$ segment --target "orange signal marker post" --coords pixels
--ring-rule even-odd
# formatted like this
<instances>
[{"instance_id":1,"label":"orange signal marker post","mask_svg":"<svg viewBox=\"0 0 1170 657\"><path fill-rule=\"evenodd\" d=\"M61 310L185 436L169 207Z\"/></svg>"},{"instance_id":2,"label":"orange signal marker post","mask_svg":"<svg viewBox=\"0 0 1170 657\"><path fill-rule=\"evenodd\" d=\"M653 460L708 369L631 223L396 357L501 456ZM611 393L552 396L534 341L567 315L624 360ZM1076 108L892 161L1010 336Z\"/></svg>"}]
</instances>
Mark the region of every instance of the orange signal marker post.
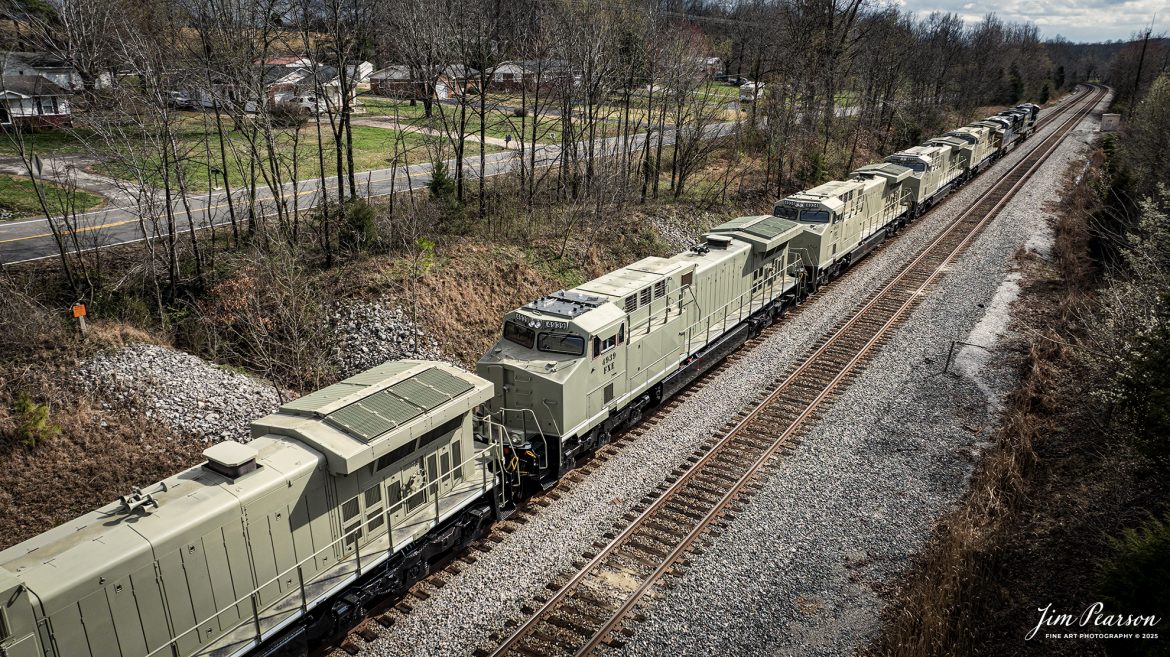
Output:
<instances>
[{"instance_id":1,"label":"orange signal marker post","mask_svg":"<svg viewBox=\"0 0 1170 657\"><path fill-rule=\"evenodd\" d=\"M85 317L87 313L85 304L78 303L73 305L71 308L72 317L78 320L79 331L84 335L87 329Z\"/></svg>"}]
</instances>

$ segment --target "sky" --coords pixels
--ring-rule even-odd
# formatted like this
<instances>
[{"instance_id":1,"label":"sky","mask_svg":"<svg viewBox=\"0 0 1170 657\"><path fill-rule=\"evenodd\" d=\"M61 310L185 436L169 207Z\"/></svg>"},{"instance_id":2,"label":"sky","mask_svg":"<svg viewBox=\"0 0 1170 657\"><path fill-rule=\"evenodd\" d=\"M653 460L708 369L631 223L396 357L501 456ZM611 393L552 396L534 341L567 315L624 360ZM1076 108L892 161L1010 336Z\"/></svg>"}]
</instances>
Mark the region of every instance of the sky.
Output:
<instances>
[{"instance_id":1,"label":"sky","mask_svg":"<svg viewBox=\"0 0 1170 657\"><path fill-rule=\"evenodd\" d=\"M1170 3L1165 0L995 0L991 3L966 0L896 0L903 8L926 15L934 11L951 12L959 15L969 22L976 22L992 11L1005 20L1015 22L1029 21L1037 26L1043 38L1052 38L1060 35L1073 42L1098 42L1112 40L1129 40L1133 33L1146 27L1154 19L1154 33L1170 33Z\"/></svg>"}]
</instances>

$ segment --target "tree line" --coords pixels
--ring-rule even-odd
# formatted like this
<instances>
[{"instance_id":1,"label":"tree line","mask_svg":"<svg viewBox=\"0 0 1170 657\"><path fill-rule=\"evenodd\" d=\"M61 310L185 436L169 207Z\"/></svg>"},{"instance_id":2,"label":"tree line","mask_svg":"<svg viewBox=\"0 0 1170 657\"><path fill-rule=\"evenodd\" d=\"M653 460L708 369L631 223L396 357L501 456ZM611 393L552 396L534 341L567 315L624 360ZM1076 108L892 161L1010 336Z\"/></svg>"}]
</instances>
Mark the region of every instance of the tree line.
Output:
<instances>
[{"instance_id":1,"label":"tree line","mask_svg":"<svg viewBox=\"0 0 1170 657\"><path fill-rule=\"evenodd\" d=\"M343 256L382 245L401 249L437 227L435 217L452 215L491 234L530 237L551 232L561 239L593 241L627 205L679 201L729 207L755 204L842 175L869 159L911 145L988 107L1042 100L1096 72L1057 66L1033 25L1008 23L991 14L973 25L944 12L921 16L871 0L745 0L730 3L617 0L400 0L0 0L16 48L53 53L77 69L83 88L75 99L74 134L119 183L144 235L145 282L161 317L168 303L206 288L215 273L216 249L282 242L330 268ZM406 130L396 131L381 160L396 191L418 188L403 165L420 159L436 165L429 193L391 196L371 208L355 152L354 124L361 102L349 93L329 95L322 75L309 78L323 111L311 114L267 101L268 61L291 54L305 58L314 71L330 66L341 89L352 89L358 63L405 67L417 86L405 101L421 107L426 136L412 146ZM103 239L61 194L43 193L42 205L59 243L61 269L75 298L92 297L104 280L100 252L86 252ZM505 175L489 183L489 114L510 139ZM206 222L195 200L211 200L213 190L222 194L228 221L204 241L198 231ZM179 111L174 94L177 89L200 89L200 112ZM8 134L31 170L35 135ZM521 84L503 85L495 74L521 62ZM463 92L441 100L437 88L453 75ZM318 204L306 208L303 186L314 179ZM746 96L728 82L757 82ZM58 187L76 187L66 171ZM442 201L438 213L421 205Z\"/></svg>"}]
</instances>

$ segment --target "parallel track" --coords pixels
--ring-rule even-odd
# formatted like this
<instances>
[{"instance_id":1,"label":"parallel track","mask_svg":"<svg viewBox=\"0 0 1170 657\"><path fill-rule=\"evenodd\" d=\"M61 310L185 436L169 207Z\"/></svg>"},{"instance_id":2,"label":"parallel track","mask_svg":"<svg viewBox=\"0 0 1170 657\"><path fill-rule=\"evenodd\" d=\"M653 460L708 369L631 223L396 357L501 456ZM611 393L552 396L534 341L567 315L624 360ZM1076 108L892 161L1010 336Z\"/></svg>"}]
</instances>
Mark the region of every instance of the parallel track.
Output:
<instances>
[{"instance_id":1,"label":"parallel track","mask_svg":"<svg viewBox=\"0 0 1170 657\"><path fill-rule=\"evenodd\" d=\"M609 544L595 543L596 552L585 553L585 562L490 654L532 656L590 654L602 643L617 646L632 629L626 626L642 599L667 575L680 570L696 541L707 534L719 535L716 525L735 515L749 496L758 474L780 454L793 448L810 419L817 417L925 296L926 291L968 247L1103 96L1106 90L1097 88L1062 112L1058 127L1011 168L896 275L818 343L814 351L777 383L728 432L691 457L689 466L678 468L625 519L630 524L608 536Z\"/></svg>"}]
</instances>

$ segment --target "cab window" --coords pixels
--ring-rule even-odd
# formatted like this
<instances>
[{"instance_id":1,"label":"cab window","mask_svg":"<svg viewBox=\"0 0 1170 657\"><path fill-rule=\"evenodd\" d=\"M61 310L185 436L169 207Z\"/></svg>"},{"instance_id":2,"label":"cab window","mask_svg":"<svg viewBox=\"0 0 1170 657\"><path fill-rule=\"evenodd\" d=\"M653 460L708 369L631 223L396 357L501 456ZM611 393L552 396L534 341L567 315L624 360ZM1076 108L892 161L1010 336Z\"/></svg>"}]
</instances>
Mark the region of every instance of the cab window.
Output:
<instances>
[{"instance_id":1,"label":"cab window","mask_svg":"<svg viewBox=\"0 0 1170 657\"><path fill-rule=\"evenodd\" d=\"M807 223L829 223L831 216L831 212L820 210L802 210L800 214L800 221Z\"/></svg>"},{"instance_id":2,"label":"cab window","mask_svg":"<svg viewBox=\"0 0 1170 657\"><path fill-rule=\"evenodd\" d=\"M531 328L525 327L513 321L505 321L504 330L504 338L510 341L530 349L534 348L535 333Z\"/></svg>"},{"instance_id":3,"label":"cab window","mask_svg":"<svg viewBox=\"0 0 1170 657\"><path fill-rule=\"evenodd\" d=\"M585 340L580 336L570 334L552 333L540 333L538 340L538 348L541 352L564 354L579 356L584 355Z\"/></svg>"},{"instance_id":4,"label":"cab window","mask_svg":"<svg viewBox=\"0 0 1170 657\"><path fill-rule=\"evenodd\" d=\"M615 335L604 339L597 337L593 337L593 357L596 357L609 351L615 348L617 341L617 336Z\"/></svg>"}]
</instances>

